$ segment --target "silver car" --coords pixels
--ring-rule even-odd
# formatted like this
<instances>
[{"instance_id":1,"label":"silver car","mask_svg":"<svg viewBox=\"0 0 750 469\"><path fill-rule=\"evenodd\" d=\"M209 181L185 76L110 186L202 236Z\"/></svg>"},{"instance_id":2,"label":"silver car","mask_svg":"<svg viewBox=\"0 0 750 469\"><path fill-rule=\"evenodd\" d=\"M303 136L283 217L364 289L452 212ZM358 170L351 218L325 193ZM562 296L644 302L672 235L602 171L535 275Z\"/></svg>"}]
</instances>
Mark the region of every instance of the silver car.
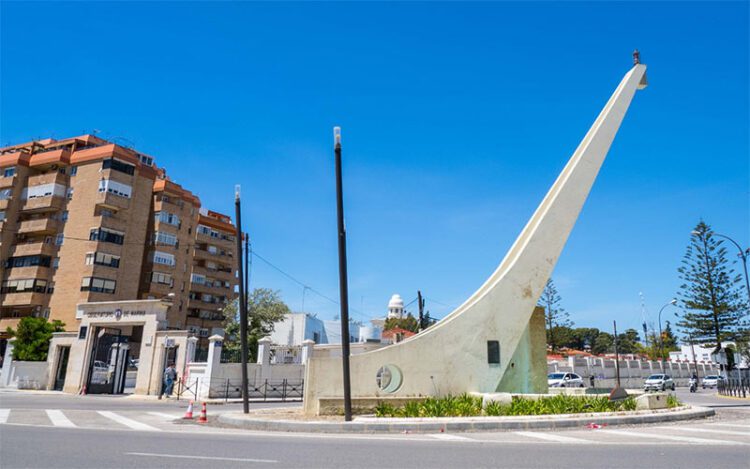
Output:
<instances>
[{"instance_id":1,"label":"silver car","mask_svg":"<svg viewBox=\"0 0 750 469\"><path fill-rule=\"evenodd\" d=\"M675 383L669 375L663 374L653 374L646 379L644 383L644 391L663 391L667 389L675 390Z\"/></svg>"},{"instance_id":2,"label":"silver car","mask_svg":"<svg viewBox=\"0 0 750 469\"><path fill-rule=\"evenodd\" d=\"M559 372L548 374L548 387L584 387L583 379L578 375L574 373Z\"/></svg>"}]
</instances>

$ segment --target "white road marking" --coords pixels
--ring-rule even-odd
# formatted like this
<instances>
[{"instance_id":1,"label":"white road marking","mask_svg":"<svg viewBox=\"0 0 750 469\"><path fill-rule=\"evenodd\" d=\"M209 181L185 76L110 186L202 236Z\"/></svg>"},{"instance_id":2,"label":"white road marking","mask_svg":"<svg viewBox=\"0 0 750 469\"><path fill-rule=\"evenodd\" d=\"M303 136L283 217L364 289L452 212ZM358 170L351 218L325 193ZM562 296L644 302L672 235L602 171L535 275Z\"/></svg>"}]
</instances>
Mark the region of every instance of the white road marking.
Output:
<instances>
[{"instance_id":1,"label":"white road marking","mask_svg":"<svg viewBox=\"0 0 750 469\"><path fill-rule=\"evenodd\" d=\"M148 414L163 418L170 421L179 419L182 417L160 412L148 412Z\"/></svg>"},{"instance_id":2,"label":"white road marking","mask_svg":"<svg viewBox=\"0 0 750 469\"><path fill-rule=\"evenodd\" d=\"M53 410L47 409L46 412L48 417L53 425L59 427L74 428L77 426L65 416L61 410Z\"/></svg>"},{"instance_id":3,"label":"white road marking","mask_svg":"<svg viewBox=\"0 0 750 469\"><path fill-rule=\"evenodd\" d=\"M521 436L540 439L550 441L562 443L579 444L594 444L598 442L578 438L563 436L550 433L518 431L513 433Z\"/></svg>"},{"instance_id":4,"label":"white road marking","mask_svg":"<svg viewBox=\"0 0 750 469\"><path fill-rule=\"evenodd\" d=\"M6 423L9 417L11 409L0 409L0 424L5 423Z\"/></svg>"},{"instance_id":5,"label":"white road marking","mask_svg":"<svg viewBox=\"0 0 750 469\"><path fill-rule=\"evenodd\" d=\"M97 411L97 413L103 416L128 427L136 430L155 431L162 431L155 427L130 419L122 416L113 412L107 411Z\"/></svg>"},{"instance_id":6,"label":"white road marking","mask_svg":"<svg viewBox=\"0 0 750 469\"><path fill-rule=\"evenodd\" d=\"M746 428L750 429L750 425L740 424L719 423L712 423L708 425L716 426L735 427L742 428Z\"/></svg>"},{"instance_id":7,"label":"white road marking","mask_svg":"<svg viewBox=\"0 0 750 469\"><path fill-rule=\"evenodd\" d=\"M745 445L745 443L723 440L719 440L680 436L649 433L644 433L640 431L610 430L605 430L603 433L627 436L633 436L637 437L659 439L673 441L713 445Z\"/></svg>"},{"instance_id":8,"label":"white road marking","mask_svg":"<svg viewBox=\"0 0 750 469\"><path fill-rule=\"evenodd\" d=\"M129 452L123 454L127 455L131 455L151 457L171 458L186 459L196 459L207 460L224 461L247 462L270 463L278 463L278 460L261 459L239 458L219 457L199 456L179 455L152 453Z\"/></svg>"},{"instance_id":9,"label":"white road marking","mask_svg":"<svg viewBox=\"0 0 750 469\"><path fill-rule=\"evenodd\" d=\"M743 436L750 437L750 431L746 432L726 430L716 429L697 428L681 427L657 427L664 429L674 429L678 431L684 431L702 433L714 433L719 434L738 435Z\"/></svg>"},{"instance_id":10,"label":"white road marking","mask_svg":"<svg viewBox=\"0 0 750 469\"><path fill-rule=\"evenodd\" d=\"M453 434L443 433L436 434L429 434L428 436L439 440L458 441L477 441L470 438L465 437Z\"/></svg>"}]
</instances>

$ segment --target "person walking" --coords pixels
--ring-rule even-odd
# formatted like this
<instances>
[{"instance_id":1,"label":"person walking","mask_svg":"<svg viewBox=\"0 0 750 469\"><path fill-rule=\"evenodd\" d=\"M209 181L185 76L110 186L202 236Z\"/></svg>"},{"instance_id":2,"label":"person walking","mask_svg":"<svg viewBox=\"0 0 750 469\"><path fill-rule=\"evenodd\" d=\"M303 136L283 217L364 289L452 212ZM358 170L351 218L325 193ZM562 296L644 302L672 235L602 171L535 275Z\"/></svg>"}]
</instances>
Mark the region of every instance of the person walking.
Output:
<instances>
[{"instance_id":1,"label":"person walking","mask_svg":"<svg viewBox=\"0 0 750 469\"><path fill-rule=\"evenodd\" d=\"M163 390L164 388L163 394L169 397L171 396L175 380L177 376L177 372L173 362L170 362L164 372L163 383L164 385Z\"/></svg>"},{"instance_id":2,"label":"person walking","mask_svg":"<svg viewBox=\"0 0 750 469\"><path fill-rule=\"evenodd\" d=\"M593 388L595 387L595 376L592 374L591 374L589 379L590 383L590 387Z\"/></svg>"}]
</instances>

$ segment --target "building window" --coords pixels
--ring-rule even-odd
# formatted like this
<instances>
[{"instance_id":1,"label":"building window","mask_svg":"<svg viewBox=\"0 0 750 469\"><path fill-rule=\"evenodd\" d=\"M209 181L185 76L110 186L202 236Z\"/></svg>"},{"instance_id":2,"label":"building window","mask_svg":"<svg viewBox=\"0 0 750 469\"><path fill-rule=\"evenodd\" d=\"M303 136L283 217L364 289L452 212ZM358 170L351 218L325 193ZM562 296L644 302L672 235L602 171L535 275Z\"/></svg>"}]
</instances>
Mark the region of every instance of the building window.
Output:
<instances>
[{"instance_id":1,"label":"building window","mask_svg":"<svg viewBox=\"0 0 750 469\"><path fill-rule=\"evenodd\" d=\"M70 200L71 200L73 196L74 188L71 187L67 189L67 199Z\"/></svg>"},{"instance_id":2,"label":"building window","mask_svg":"<svg viewBox=\"0 0 750 469\"><path fill-rule=\"evenodd\" d=\"M90 231L90 241L99 241L111 243L121 245L124 243L124 234L114 231L103 228L95 228Z\"/></svg>"},{"instance_id":3,"label":"building window","mask_svg":"<svg viewBox=\"0 0 750 469\"><path fill-rule=\"evenodd\" d=\"M191 276L191 282L194 283L198 284L203 285L206 283L206 277L202 275L193 273Z\"/></svg>"},{"instance_id":4,"label":"building window","mask_svg":"<svg viewBox=\"0 0 750 469\"><path fill-rule=\"evenodd\" d=\"M77 173L78 166L72 166L70 169L70 176L75 176Z\"/></svg>"},{"instance_id":5,"label":"building window","mask_svg":"<svg viewBox=\"0 0 750 469\"><path fill-rule=\"evenodd\" d=\"M135 171L135 167L131 165L115 159L111 158L102 161L102 169L110 169L125 173L131 175L133 175Z\"/></svg>"},{"instance_id":6,"label":"building window","mask_svg":"<svg viewBox=\"0 0 750 469\"><path fill-rule=\"evenodd\" d=\"M178 216L169 212L164 211L155 212L155 222L160 222L170 224L176 226L180 226L180 221Z\"/></svg>"},{"instance_id":7,"label":"building window","mask_svg":"<svg viewBox=\"0 0 750 469\"><path fill-rule=\"evenodd\" d=\"M56 257L52 259L52 267L56 269L59 268L60 257Z\"/></svg>"},{"instance_id":8,"label":"building window","mask_svg":"<svg viewBox=\"0 0 750 469\"><path fill-rule=\"evenodd\" d=\"M157 264L172 266L176 265L175 264L175 257L171 254L159 251L155 251L153 257L153 263Z\"/></svg>"},{"instance_id":9,"label":"building window","mask_svg":"<svg viewBox=\"0 0 750 469\"><path fill-rule=\"evenodd\" d=\"M46 293L47 287L47 281L39 279L21 279L19 280L9 280L2 282L2 286L0 288L0 293L4 294L13 293L29 292Z\"/></svg>"},{"instance_id":10,"label":"building window","mask_svg":"<svg viewBox=\"0 0 750 469\"><path fill-rule=\"evenodd\" d=\"M65 211L60 212L60 219L62 222L66 222L67 221L69 216L69 212L67 210L63 210Z\"/></svg>"},{"instance_id":11,"label":"building window","mask_svg":"<svg viewBox=\"0 0 750 469\"><path fill-rule=\"evenodd\" d=\"M81 285L81 291L87 291L105 293L111 294L115 293L116 281L102 278L92 277L83 277Z\"/></svg>"},{"instance_id":12,"label":"building window","mask_svg":"<svg viewBox=\"0 0 750 469\"><path fill-rule=\"evenodd\" d=\"M130 198L132 194L132 187L128 185L112 180L108 179L100 179L99 185L98 192L102 193L105 192L113 194L122 197L126 198Z\"/></svg>"},{"instance_id":13,"label":"building window","mask_svg":"<svg viewBox=\"0 0 750 469\"><path fill-rule=\"evenodd\" d=\"M120 263L120 257L118 256L100 252L94 252L92 253L87 253L85 261L86 265L100 265L109 267L118 268Z\"/></svg>"},{"instance_id":14,"label":"building window","mask_svg":"<svg viewBox=\"0 0 750 469\"><path fill-rule=\"evenodd\" d=\"M154 233L154 240L155 244L159 245L178 246L178 241L177 237L171 234L158 231Z\"/></svg>"},{"instance_id":15,"label":"building window","mask_svg":"<svg viewBox=\"0 0 750 469\"><path fill-rule=\"evenodd\" d=\"M55 238L55 245L59 246L63 245L64 238L64 234L62 233L58 233Z\"/></svg>"},{"instance_id":16,"label":"building window","mask_svg":"<svg viewBox=\"0 0 750 469\"><path fill-rule=\"evenodd\" d=\"M6 260L5 264L5 268L10 269L18 267L26 267L37 266L50 267L51 263L51 257L43 255L32 255L28 256L23 256L11 257Z\"/></svg>"},{"instance_id":17,"label":"building window","mask_svg":"<svg viewBox=\"0 0 750 469\"><path fill-rule=\"evenodd\" d=\"M15 167L8 167L4 169L4 177L11 177L15 175Z\"/></svg>"},{"instance_id":18,"label":"building window","mask_svg":"<svg viewBox=\"0 0 750 469\"><path fill-rule=\"evenodd\" d=\"M6 220L6 212L4 211L0 211L0 221L2 221Z\"/></svg>"},{"instance_id":19,"label":"building window","mask_svg":"<svg viewBox=\"0 0 750 469\"><path fill-rule=\"evenodd\" d=\"M66 186L55 183L48 183L50 184L45 184L24 188L22 192L22 199L25 200L36 198L51 196L58 196L63 197L66 193Z\"/></svg>"},{"instance_id":20,"label":"building window","mask_svg":"<svg viewBox=\"0 0 750 469\"><path fill-rule=\"evenodd\" d=\"M160 272L152 272L151 277L151 282L154 283L168 285L172 287L174 282L172 276L168 274Z\"/></svg>"},{"instance_id":21,"label":"building window","mask_svg":"<svg viewBox=\"0 0 750 469\"><path fill-rule=\"evenodd\" d=\"M6 200L10 198L12 193L12 189L11 188L7 188L5 189L1 189L0 192L0 200Z\"/></svg>"}]
</instances>

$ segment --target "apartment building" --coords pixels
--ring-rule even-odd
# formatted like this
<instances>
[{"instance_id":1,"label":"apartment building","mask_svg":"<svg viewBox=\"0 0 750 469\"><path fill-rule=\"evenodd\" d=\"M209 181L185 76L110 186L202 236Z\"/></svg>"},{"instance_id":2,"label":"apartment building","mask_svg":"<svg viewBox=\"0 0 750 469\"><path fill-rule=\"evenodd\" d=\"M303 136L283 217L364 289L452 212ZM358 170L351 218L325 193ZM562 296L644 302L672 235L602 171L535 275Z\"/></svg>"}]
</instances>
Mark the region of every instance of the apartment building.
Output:
<instances>
[{"instance_id":1,"label":"apartment building","mask_svg":"<svg viewBox=\"0 0 750 469\"><path fill-rule=\"evenodd\" d=\"M190 330L203 339L220 330L222 324L221 309L235 296L236 266L234 227L229 217L202 208L198 197L167 178L165 171L154 165L152 157L90 135L62 140L49 139L0 148L0 328L15 327L21 317L33 315L62 320L69 331L77 330L76 305L85 302L129 300L149 298L172 298L172 305L167 314L168 328Z\"/></svg>"}]
</instances>

